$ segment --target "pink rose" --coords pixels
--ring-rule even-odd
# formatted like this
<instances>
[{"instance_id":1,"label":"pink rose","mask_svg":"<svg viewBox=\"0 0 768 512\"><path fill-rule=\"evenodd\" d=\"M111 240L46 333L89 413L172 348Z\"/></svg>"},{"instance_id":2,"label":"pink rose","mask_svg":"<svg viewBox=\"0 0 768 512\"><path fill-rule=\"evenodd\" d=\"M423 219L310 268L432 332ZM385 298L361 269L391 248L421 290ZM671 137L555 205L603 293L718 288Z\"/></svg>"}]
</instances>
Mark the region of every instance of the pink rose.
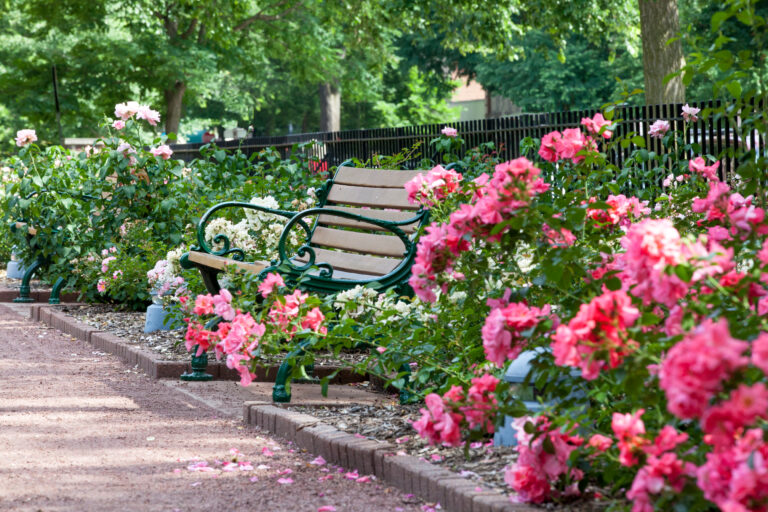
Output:
<instances>
[{"instance_id":1,"label":"pink rose","mask_svg":"<svg viewBox=\"0 0 768 512\"><path fill-rule=\"evenodd\" d=\"M38 140L35 130L29 129L18 130L15 140L17 146L22 147Z\"/></svg>"},{"instance_id":2,"label":"pink rose","mask_svg":"<svg viewBox=\"0 0 768 512\"><path fill-rule=\"evenodd\" d=\"M651 137L655 138L662 139L667 132L669 131L670 127L670 123L665 120L657 120L650 126L649 133Z\"/></svg>"},{"instance_id":3,"label":"pink rose","mask_svg":"<svg viewBox=\"0 0 768 512\"><path fill-rule=\"evenodd\" d=\"M117 119L112 123L112 127L117 130L122 130L125 126L125 122L121 119Z\"/></svg>"},{"instance_id":4,"label":"pink rose","mask_svg":"<svg viewBox=\"0 0 768 512\"><path fill-rule=\"evenodd\" d=\"M151 148L150 153L157 157L161 157L165 160L169 159L173 153L172 149L167 145L161 145L156 148Z\"/></svg>"},{"instance_id":5,"label":"pink rose","mask_svg":"<svg viewBox=\"0 0 768 512\"><path fill-rule=\"evenodd\" d=\"M458 134L457 129L447 126L442 129L441 133L447 137L456 137Z\"/></svg>"}]
</instances>

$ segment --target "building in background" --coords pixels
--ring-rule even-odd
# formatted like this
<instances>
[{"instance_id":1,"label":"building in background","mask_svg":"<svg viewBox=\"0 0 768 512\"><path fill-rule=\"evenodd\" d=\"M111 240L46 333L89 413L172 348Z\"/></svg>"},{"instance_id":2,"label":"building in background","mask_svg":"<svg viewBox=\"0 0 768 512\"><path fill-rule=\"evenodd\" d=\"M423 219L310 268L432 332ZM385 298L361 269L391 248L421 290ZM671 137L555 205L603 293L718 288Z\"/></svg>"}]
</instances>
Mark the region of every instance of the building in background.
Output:
<instances>
[{"instance_id":1,"label":"building in background","mask_svg":"<svg viewBox=\"0 0 768 512\"><path fill-rule=\"evenodd\" d=\"M521 108L517 106L509 99L499 96L489 94L480 83L465 77L454 76L453 78L462 81L462 85L455 90L453 95L448 103L450 107L460 107L460 121L499 117L509 115L520 114Z\"/></svg>"}]
</instances>

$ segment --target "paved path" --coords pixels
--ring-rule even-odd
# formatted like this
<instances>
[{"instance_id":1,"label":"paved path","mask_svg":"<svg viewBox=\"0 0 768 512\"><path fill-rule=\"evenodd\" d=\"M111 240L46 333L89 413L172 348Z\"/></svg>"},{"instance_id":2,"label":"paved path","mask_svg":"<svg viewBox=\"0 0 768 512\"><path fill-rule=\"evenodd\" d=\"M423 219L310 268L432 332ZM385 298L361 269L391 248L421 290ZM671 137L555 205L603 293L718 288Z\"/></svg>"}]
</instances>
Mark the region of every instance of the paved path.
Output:
<instances>
[{"instance_id":1,"label":"paved path","mask_svg":"<svg viewBox=\"0 0 768 512\"><path fill-rule=\"evenodd\" d=\"M324 505L334 506L338 512L417 511L422 509L398 491L375 482L359 483L347 479L337 469L307 464L314 456L291 451L290 447L206 406L191 397L124 366L112 356L95 351L94 347L19 316L12 308L0 304L0 511L204 511L314 512ZM238 460L251 462L252 470L223 471L216 461L230 461L232 447L243 453ZM204 467L203 461L215 471L189 471L194 464ZM293 480L280 485L278 478ZM275 455L262 454L265 448Z\"/></svg>"}]
</instances>

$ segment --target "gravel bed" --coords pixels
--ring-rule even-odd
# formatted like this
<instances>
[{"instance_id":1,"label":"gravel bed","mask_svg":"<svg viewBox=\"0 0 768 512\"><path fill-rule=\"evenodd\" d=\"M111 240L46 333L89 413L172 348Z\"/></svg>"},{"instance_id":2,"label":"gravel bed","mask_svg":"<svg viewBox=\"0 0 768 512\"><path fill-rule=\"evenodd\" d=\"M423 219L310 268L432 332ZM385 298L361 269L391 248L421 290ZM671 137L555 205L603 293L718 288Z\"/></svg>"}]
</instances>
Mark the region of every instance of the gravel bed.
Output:
<instances>
[{"instance_id":1,"label":"gravel bed","mask_svg":"<svg viewBox=\"0 0 768 512\"><path fill-rule=\"evenodd\" d=\"M129 343L158 354L162 356L164 360L175 361L188 361L190 356L186 349L184 339L185 327L167 331L156 331L152 333L144 333L145 318L146 312L122 311L111 305L83 305L81 306L66 306L61 308L63 312L86 324L116 335ZM343 364L355 364L366 358L368 353L351 351L342 353L337 357L329 352L321 352L316 354L315 365L332 366ZM263 360L265 365L278 364L282 362L282 356L271 356Z\"/></svg>"}]
</instances>

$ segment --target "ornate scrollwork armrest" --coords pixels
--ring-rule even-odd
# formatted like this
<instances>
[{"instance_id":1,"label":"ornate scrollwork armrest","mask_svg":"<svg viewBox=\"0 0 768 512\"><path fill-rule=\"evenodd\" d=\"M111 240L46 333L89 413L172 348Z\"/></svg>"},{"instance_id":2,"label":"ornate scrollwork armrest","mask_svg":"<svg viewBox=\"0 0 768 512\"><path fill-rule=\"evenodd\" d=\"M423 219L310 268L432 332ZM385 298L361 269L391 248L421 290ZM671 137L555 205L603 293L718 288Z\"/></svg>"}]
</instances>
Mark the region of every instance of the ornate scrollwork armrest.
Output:
<instances>
[{"instance_id":1,"label":"ornate scrollwork armrest","mask_svg":"<svg viewBox=\"0 0 768 512\"><path fill-rule=\"evenodd\" d=\"M404 257L410 256L415 250L414 241L399 227L421 222L426 222L429 214L428 210L420 210L411 218L400 221L388 221L365 216L342 210L325 207L315 207L296 213L285 226L278 243L279 262L276 266L287 266L293 273L300 274L315 266L320 269L319 277L331 279L333 275L333 268L329 263L317 262L315 250L307 243L297 249L296 256L307 257L307 263L298 266L289 256L286 249L286 244L290 232L295 224L306 225L303 220L307 216L324 215L342 217L375 225L393 233L404 243Z\"/></svg>"},{"instance_id":2,"label":"ornate scrollwork armrest","mask_svg":"<svg viewBox=\"0 0 768 512\"><path fill-rule=\"evenodd\" d=\"M246 202L231 201L216 204L208 210L199 221L197 229L197 240L199 245L191 247L191 250L203 252L218 256L231 256L233 260L244 261L245 255L243 250L238 248L231 248L231 243L228 237L223 234L216 235L213 239L213 244L223 244L223 248L217 251L208 245L205 238L205 229L215 213L226 208L241 208L259 211L291 219L298 213L296 212L282 210L278 210ZM303 221L299 223L308 235L312 231Z\"/></svg>"}]
</instances>

